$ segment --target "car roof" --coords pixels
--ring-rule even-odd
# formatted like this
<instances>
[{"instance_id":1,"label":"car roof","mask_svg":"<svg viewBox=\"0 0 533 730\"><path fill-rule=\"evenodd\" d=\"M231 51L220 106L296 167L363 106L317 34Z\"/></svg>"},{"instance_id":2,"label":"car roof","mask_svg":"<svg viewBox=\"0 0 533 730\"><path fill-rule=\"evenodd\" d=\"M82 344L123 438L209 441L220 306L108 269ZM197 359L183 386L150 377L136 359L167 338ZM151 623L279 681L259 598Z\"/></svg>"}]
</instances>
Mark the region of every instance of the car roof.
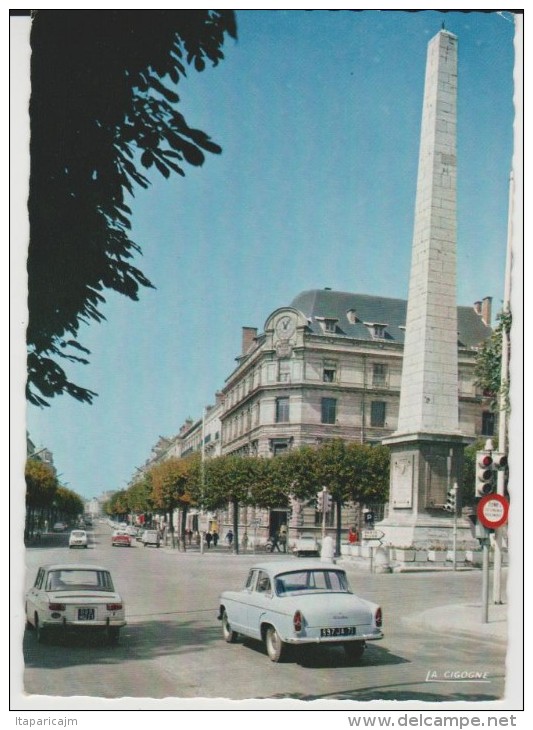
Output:
<instances>
[{"instance_id":1,"label":"car roof","mask_svg":"<svg viewBox=\"0 0 533 730\"><path fill-rule=\"evenodd\" d=\"M54 570L91 570L106 571L110 572L108 568L100 565L87 564L83 563L59 563L55 564L46 564L38 567L47 571Z\"/></svg>"},{"instance_id":2,"label":"car roof","mask_svg":"<svg viewBox=\"0 0 533 730\"><path fill-rule=\"evenodd\" d=\"M297 559L295 558L291 560L285 559L284 560L259 563L252 566L251 569L260 569L272 573L282 573L286 572L313 569L333 569L345 572L343 568L330 561L326 562L319 559Z\"/></svg>"}]
</instances>

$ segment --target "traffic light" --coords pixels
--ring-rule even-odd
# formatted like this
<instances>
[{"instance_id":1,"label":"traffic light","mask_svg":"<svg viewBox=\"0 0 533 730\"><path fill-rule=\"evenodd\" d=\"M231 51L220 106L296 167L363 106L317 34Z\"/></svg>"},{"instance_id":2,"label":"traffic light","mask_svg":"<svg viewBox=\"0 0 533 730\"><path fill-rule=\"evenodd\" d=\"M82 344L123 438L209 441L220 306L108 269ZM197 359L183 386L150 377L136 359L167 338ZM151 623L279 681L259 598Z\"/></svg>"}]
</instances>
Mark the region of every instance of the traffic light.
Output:
<instances>
[{"instance_id":1,"label":"traffic light","mask_svg":"<svg viewBox=\"0 0 533 730\"><path fill-rule=\"evenodd\" d=\"M316 507L318 511L323 512L324 510L324 497L325 493L324 490L320 490L316 495L317 499L317 507Z\"/></svg>"},{"instance_id":2,"label":"traffic light","mask_svg":"<svg viewBox=\"0 0 533 730\"><path fill-rule=\"evenodd\" d=\"M506 454L499 452L493 452L492 455L493 463L493 467L497 470L504 470L508 465L508 459Z\"/></svg>"},{"instance_id":3,"label":"traffic light","mask_svg":"<svg viewBox=\"0 0 533 730\"><path fill-rule=\"evenodd\" d=\"M455 485L450 489L448 490L447 495L447 500L445 506L444 504L444 509L449 512L455 514L456 510L457 502L457 485Z\"/></svg>"},{"instance_id":4,"label":"traffic light","mask_svg":"<svg viewBox=\"0 0 533 730\"><path fill-rule=\"evenodd\" d=\"M488 451L478 451L476 455L476 487L475 489L476 497L480 498L492 492L494 487L494 482L493 478L494 472L494 465L492 453Z\"/></svg>"},{"instance_id":5,"label":"traffic light","mask_svg":"<svg viewBox=\"0 0 533 730\"><path fill-rule=\"evenodd\" d=\"M331 494L328 492L324 492L325 502L325 510L326 512L330 512L332 508L333 499Z\"/></svg>"}]
</instances>

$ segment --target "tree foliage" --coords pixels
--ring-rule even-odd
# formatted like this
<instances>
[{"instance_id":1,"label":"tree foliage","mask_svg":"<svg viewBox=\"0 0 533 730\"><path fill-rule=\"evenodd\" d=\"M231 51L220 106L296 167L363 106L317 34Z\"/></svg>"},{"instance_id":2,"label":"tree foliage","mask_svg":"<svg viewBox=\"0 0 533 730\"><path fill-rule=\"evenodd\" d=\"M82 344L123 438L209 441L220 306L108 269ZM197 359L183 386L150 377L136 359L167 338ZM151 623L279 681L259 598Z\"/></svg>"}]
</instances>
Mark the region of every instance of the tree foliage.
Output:
<instances>
[{"instance_id":1,"label":"tree foliage","mask_svg":"<svg viewBox=\"0 0 533 730\"><path fill-rule=\"evenodd\" d=\"M156 509L173 512L174 508L188 506L192 502L189 490L189 468L190 462L186 459L172 457L155 465L149 470L152 487L151 499Z\"/></svg>"},{"instance_id":2,"label":"tree foliage","mask_svg":"<svg viewBox=\"0 0 533 730\"><path fill-rule=\"evenodd\" d=\"M491 408L494 412L500 409L500 397L504 396L505 409L509 407L508 397L509 389L509 382L501 383L502 352L503 337L509 338L512 324L512 318L510 312L502 312L497 315L498 323L491 335L483 344L477 356L475 370L476 385L482 389L485 394L491 397Z\"/></svg>"},{"instance_id":3,"label":"tree foliage","mask_svg":"<svg viewBox=\"0 0 533 730\"><path fill-rule=\"evenodd\" d=\"M112 290L137 301L140 288L153 285L132 261L142 250L131 238L128 200L138 186L145 188L150 184L144 169L154 169L168 179L172 171L184 176L186 165L202 166L206 152L219 153L222 149L203 132L190 127L177 109L179 98L176 88L190 66L201 72L207 64L216 65L223 58L222 47L226 34L236 38L235 12L222 10L75 10L39 10L34 13L31 30L30 177L29 207L30 235L27 266L29 321L27 331L28 359L27 397L32 404L46 406L50 398L65 393L90 404L96 393L69 380L61 364L67 361L87 363L88 350L77 340L80 324L103 321L104 291Z\"/></svg>"},{"instance_id":4,"label":"tree foliage","mask_svg":"<svg viewBox=\"0 0 533 730\"><path fill-rule=\"evenodd\" d=\"M58 489L58 482L53 469L47 464L37 459L28 458L26 462L25 469L26 491L26 506L29 508L43 508L51 505Z\"/></svg>"}]
</instances>

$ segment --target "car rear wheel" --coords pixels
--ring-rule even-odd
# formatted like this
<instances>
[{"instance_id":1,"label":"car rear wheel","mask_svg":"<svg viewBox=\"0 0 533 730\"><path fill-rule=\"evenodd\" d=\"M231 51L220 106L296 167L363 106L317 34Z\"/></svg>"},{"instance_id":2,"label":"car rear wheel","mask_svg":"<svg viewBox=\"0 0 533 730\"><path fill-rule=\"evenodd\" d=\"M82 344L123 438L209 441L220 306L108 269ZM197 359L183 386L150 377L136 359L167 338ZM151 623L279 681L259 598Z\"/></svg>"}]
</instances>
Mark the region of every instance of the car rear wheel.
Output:
<instances>
[{"instance_id":1,"label":"car rear wheel","mask_svg":"<svg viewBox=\"0 0 533 730\"><path fill-rule=\"evenodd\" d=\"M107 639L109 644L114 645L118 644L120 633L120 628L115 626L109 626L106 631Z\"/></svg>"},{"instance_id":2,"label":"car rear wheel","mask_svg":"<svg viewBox=\"0 0 533 730\"><path fill-rule=\"evenodd\" d=\"M287 646L281 639L276 629L272 626L268 626L265 635L265 644L267 653L271 661L276 662L282 661L286 654Z\"/></svg>"},{"instance_id":3,"label":"car rear wheel","mask_svg":"<svg viewBox=\"0 0 533 730\"><path fill-rule=\"evenodd\" d=\"M40 624L37 614L35 617L35 625L37 641L40 643L46 643L49 635L48 631Z\"/></svg>"},{"instance_id":4,"label":"car rear wheel","mask_svg":"<svg viewBox=\"0 0 533 730\"><path fill-rule=\"evenodd\" d=\"M356 642L348 642L344 644L344 648L346 656L351 660L356 660L360 659L363 655L367 644L363 641L358 641Z\"/></svg>"},{"instance_id":5,"label":"car rear wheel","mask_svg":"<svg viewBox=\"0 0 533 730\"><path fill-rule=\"evenodd\" d=\"M229 622L229 619L225 610L222 616L222 629L224 640L228 643L234 643L236 640L238 635L237 632L233 631Z\"/></svg>"}]
</instances>

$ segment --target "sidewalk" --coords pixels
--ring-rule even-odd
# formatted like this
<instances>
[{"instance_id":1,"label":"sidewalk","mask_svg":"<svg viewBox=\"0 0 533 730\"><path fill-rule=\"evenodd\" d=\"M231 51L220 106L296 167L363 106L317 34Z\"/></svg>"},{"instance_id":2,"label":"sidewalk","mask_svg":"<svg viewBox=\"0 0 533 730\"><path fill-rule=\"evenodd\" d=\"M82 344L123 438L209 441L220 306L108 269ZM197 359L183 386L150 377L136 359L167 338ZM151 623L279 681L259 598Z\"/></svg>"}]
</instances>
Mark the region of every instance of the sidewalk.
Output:
<instances>
[{"instance_id":1,"label":"sidewalk","mask_svg":"<svg viewBox=\"0 0 533 730\"><path fill-rule=\"evenodd\" d=\"M508 605L488 604L488 622L483 624L481 603L466 604L448 605L434 608L403 618L405 624L422 626L427 629L431 629L437 634L463 635L467 637L478 637L505 644L508 640L508 623L507 619Z\"/></svg>"}]
</instances>

